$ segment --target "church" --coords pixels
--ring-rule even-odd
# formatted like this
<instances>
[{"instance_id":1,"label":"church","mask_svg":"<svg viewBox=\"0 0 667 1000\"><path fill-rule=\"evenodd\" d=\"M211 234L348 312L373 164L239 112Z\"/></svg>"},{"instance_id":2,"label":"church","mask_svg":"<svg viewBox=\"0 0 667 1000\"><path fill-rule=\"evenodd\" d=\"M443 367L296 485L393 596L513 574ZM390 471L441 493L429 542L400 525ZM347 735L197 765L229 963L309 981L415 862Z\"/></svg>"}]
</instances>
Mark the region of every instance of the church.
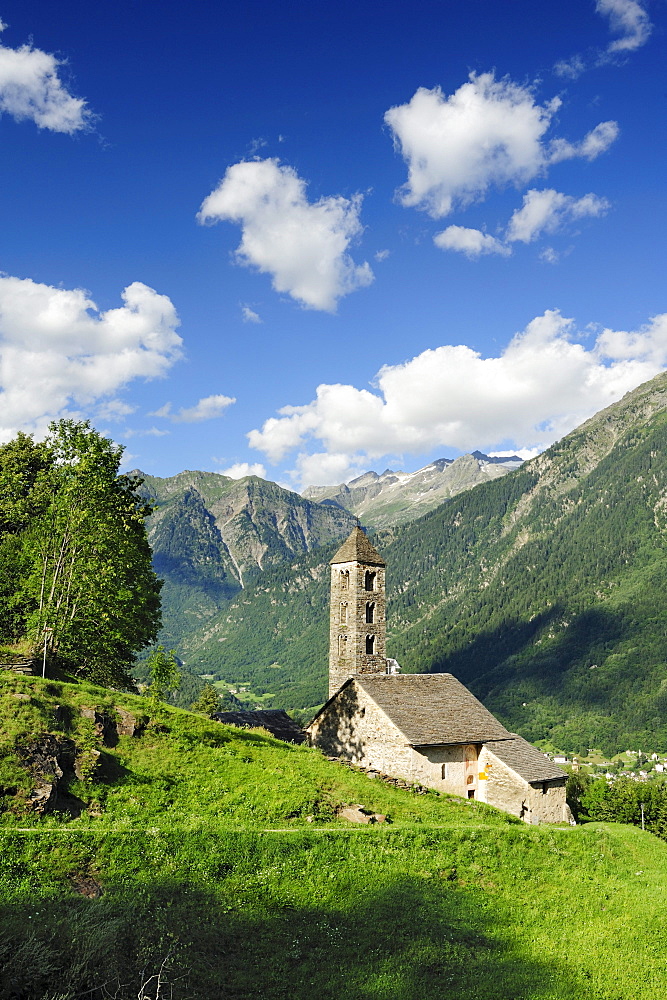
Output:
<instances>
[{"instance_id":1,"label":"church","mask_svg":"<svg viewBox=\"0 0 667 1000\"><path fill-rule=\"evenodd\" d=\"M569 822L571 815L565 799L566 774L526 740L510 732L450 673L400 674L398 665L386 656L386 628L385 563L359 526L354 529L331 561L329 699L306 729L310 743L327 753L353 762L365 769L493 805L533 824Z\"/></svg>"}]
</instances>

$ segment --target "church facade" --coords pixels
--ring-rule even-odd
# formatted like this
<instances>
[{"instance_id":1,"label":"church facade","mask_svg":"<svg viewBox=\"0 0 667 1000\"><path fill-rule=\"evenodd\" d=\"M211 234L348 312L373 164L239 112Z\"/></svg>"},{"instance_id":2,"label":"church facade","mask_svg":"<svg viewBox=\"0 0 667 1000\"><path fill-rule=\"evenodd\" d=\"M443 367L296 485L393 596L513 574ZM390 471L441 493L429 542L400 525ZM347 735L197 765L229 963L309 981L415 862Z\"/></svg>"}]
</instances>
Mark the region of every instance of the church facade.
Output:
<instances>
[{"instance_id":1,"label":"church facade","mask_svg":"<svg viewBox=\"0 0 667 1000\"><path fill-rule=\"evenodd\" d=\"M452 674L396 674L386 656L385 563L360 528L355 528L331 562L329 699L306 729L310 742L328 754L350 760L363 768L499 807L530 823L570 821L570 814L565 801L566 774L520 736L510 733Z\"/></svg>"}]
</instances>

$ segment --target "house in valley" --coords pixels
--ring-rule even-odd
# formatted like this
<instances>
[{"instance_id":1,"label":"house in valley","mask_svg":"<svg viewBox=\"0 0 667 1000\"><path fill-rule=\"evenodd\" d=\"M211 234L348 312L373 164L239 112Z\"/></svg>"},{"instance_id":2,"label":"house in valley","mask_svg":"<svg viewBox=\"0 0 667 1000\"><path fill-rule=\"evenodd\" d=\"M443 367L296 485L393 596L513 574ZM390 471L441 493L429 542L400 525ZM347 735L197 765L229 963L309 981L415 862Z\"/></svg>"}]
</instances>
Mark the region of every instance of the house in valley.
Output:
<instances>
[{"instance_id":1,"label":"house in valley","mask_svg":"<svg viewBox=\"0 0 667 1000\"><path fill-rule=\"evenodd\" d=\"M331 755L352 761L366 769L494 805L530 823L570 821L570 813L565 801L566 774L523 738L508 731L455 676L445 673L400 675L386 656L385 563L361 529L356 527L333 558L331 568L329 699L306 729L311 743Z\"/></svg>"}]
</instances>

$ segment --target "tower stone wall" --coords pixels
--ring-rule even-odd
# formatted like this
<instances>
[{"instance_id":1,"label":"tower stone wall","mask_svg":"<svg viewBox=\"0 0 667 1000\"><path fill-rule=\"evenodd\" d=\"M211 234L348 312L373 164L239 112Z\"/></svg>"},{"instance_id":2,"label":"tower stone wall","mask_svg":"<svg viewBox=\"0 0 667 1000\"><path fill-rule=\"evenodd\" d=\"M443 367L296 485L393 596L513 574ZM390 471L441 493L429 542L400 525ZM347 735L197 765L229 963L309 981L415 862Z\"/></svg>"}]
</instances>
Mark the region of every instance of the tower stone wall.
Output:
<instances>
[{"instance_id":1,"label":"tower stone wall","mask_svg":"<svg viewBox=\"0 0 667 1000\"><path fill-rule=\"evenodd\" d=\"M331 570L330 645L329 670L329 697L333 695L349 677L361 674L386 673L386 619L385 564L361 530L356 527L332 561Z\"/></svg>"}]
</instances>

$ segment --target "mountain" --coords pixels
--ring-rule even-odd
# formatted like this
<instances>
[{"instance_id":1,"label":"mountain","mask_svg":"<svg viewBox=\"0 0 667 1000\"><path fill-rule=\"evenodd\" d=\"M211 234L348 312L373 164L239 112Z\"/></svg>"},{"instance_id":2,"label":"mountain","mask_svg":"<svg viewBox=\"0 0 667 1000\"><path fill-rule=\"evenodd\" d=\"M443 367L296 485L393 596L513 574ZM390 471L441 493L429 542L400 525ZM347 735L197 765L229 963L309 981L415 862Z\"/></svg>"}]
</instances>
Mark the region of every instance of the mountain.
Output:
<instances>
[{"instance_id":1,"label":"mountain","mask_svg":"<svg viewBox=\"0 0 667 1000\"><path fill-rule=\"evenodd\" d=\"M135 474L143 479L142 494L156 506L147 524L155 570L165 582L162 594L164 626L161 640L167 645L180 646L184 635L201 625L266 569L332 542L339 542L356 523L355 517L341 508L321 505L253 476L238 480L214 473L186 471L169 478L152 477L136 470Z\"/></svg>"},{"instance_id":2,"label":"mountain","mask_svg":"<svg viewBox=\"0 0 667 1000\"><path fill-rule=\"evenodd\" d=\"M485 482L498 478L519 467L523 461L519 456L503 457L490 457L477 451L454 459L440 459L413 473L388 470L380 474L370 470L348 483L332 487L307 487L303 492L303 496L321 503L333 504L348 510L357 515L366 526L379 528L405 523L421 516L457 494Z\"/></svg>"},{"instance_id":3,"label":"mountain","mask_svg":"<svg viewBox=\"0 0 667 1000\"><path fill-rule=\"evenodd\" d=\"M667 374L661 374L592 418L546 452L502 478L467 491L418 520L378 532L372 539L388 564L388 650L408 671L446 670L455 674L510 728L533 742L549 738L559 748L574 752L597 745L610 752L629 747L667 751L667 607ZM188 637L190 655L220 677L250 684L256 690L274 693L274 707L312 705L324 699L327 658L328 563L334 545L271 569L209 622L208 634Z\"/></svg>"}]
</instances>

